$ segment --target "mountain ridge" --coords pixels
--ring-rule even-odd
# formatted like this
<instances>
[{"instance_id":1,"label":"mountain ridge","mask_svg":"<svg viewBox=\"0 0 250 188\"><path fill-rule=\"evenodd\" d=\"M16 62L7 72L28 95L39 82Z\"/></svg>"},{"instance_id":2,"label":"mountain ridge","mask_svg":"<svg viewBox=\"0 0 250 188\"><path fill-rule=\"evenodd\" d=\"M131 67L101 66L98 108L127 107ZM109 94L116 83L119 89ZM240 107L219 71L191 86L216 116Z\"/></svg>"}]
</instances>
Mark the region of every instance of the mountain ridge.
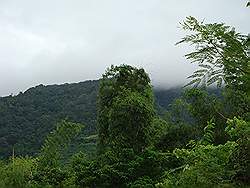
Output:
<instances>
[{"instance_id":1,"label":"mountain ridge","mask_svg":"<svg viewBox=\"0 0 250 188\"><path fill-rule=\"evenodd\" d=\"M96 119L97 115L96 108L96 101L99 85L99 80L89 80L81 82L75 83L55 84L46 86L41 84L37 86L29 88L25 92L21 92L17 95L13 96L0 97L0 157L7 157L11 155L12 149L14 147L17 155L36 155L38 152L47 134L55 128L56 123L62 119L68 119L69 121L81 123L85 125L85 129L80 137L88 136L96 133ZM166 89L167 90L162 89L154 89L156 109L159 114L168 109L172 101L181 95L182 89L178 88Z\"/></svg>"}]
</instances>

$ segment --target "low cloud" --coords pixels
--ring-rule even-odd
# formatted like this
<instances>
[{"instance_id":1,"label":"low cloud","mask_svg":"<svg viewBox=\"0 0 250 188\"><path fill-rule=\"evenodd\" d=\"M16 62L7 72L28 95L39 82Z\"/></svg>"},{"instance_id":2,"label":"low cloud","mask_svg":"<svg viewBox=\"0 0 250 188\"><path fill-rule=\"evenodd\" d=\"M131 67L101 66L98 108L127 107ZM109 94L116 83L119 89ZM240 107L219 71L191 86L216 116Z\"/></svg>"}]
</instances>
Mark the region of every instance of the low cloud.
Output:
<instances>
[{"instance_id":1,"label":"low cloud","mask_svg":"<svg viewBox=\"0 0 250 188\"><path fill-rule=\"evenodd\" d=\"M245 6L244 2L223 0L200 1L196 0L185 1L179 0L174 1L164 0L125 0L109 0L105 1L91 0L77 0L73 1L63 0L43 0L39 1L27 0L1 0L0 6L0 96L15 94L37 84L48 84L83 81L87 79L98 79L109 65L125 63L145 68L149 73L154 85L158 87L172 87L178 84L186 83L185 79L196 68L185 60L184 54L192 49L187 46L175 46L176 42L180 40L185 34L179 27L179 22L183 21L185 17L191 15L207 22L224 22L235 27L239 31L246 34L250 30L249 19L249 11Z\"/></svg>"}]
</instances>

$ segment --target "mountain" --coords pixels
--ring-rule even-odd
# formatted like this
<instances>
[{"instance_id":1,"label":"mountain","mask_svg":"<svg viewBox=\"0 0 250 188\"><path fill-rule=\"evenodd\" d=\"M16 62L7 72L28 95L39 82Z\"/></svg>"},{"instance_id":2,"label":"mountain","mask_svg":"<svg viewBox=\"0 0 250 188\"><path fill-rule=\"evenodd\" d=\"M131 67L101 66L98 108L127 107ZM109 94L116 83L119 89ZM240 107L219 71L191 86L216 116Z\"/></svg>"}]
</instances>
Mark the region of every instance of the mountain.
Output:
<instances>
[{"instance_id":1,"label":"mountain","mask_svg":"<svg viewBox=\"0 0 250 188\"><path fill-rule=\"evenodd\" d=\"M14 146L16 155L36 155L38 152L47 134L55 128L56 123L62 119L68 119L69 121L82 123L86 127L80 136L75 142L75 148L92 147L88 145L93 145L93 139L89 139L92 135L96 134L96 119L97 115L96 110L96 100L98 91L99 81L96 80L92 81L87 81L78 83L57 85L47 85L49 86L39 85L29 89L23 93L20 93L16 96L0 97L0 159L11 155L13 146ZM181 92L181 88L176 88L167 90L159 89L154 90L156 101L156 106L159 113L169 108L169 104L176 98L180 96Z\"/></svg>"}]
</instances>

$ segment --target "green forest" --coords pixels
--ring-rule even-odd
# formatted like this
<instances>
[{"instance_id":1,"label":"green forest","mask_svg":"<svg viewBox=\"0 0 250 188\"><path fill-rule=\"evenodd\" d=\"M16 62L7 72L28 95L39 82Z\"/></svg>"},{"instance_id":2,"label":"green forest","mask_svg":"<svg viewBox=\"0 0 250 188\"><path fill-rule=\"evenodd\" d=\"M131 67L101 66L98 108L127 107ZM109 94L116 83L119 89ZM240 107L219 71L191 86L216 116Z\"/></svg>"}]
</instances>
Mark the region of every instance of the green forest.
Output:
<instances>
[{"instance_id":1,"label":"green forest","mask_svg":"<svg viewBox=\"0 0 250 188\"><path fill-rule=\"evenodd\" d=\"M20 93L16 96L9 96L0 98L0 118L0 145L0 158L7 158L12 155L13 147L17 156L24 156L26 155L33 156L39 153L41 147L47 135L56 127L56 123L62 119L66 119L71 122L77 122L85 125L85 127L71 144L71 146L67 152L75 152L86 149L87 153L96 147L96 139L88 139L89 136L95 138L97 133L96 122L97 111L96 106L99 83L101 81L97 80L95 81L87 81L73 84L53 85L46 86L40 85L29 89L23 93ZM155 105L156 113L163 117L171 105L171 102L181 96L182 89L179 87L166 89L154 89ZM220 90L211 88L208 92L219 95ZM94 155L91 151L89 155Z\"/></svg>"},{"instance_id":2,"label":"green forest","mask_svg":"<svg viewBox=\"0 0 250 188\"><path fill-rule=\"evenodd\" d=\"M188 16L181 26L188 34L181 39L176 45L190 44L191 52L185 55L188 62L196 64L198 68L188 78L187 84L181 88L162 90L153 89L149 75L144 69L124 64L117 66L111 65L98 81L89 81L72 84L46 86L40 85L17 95L0 98L0 187L36 188L41 187L88 187L92 188L107 187L121 188L126 187L138 188L143 187L151 188L192 187L250 187L250 40L249 36L237 32L233 27L218 23L207 23Z\"/></svg>"}]
</instances>

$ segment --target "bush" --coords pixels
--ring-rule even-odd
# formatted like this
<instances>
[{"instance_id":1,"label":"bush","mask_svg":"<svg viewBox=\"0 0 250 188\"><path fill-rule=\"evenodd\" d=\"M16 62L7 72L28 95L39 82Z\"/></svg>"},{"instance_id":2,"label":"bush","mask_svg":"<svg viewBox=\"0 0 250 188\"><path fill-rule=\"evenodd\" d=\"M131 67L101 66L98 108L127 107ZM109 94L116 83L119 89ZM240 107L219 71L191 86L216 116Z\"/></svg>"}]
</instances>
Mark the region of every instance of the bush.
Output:
<instances>
[{"instance_id":1,"label":"bush","mask_svg":"<svg viewBox=\"0 0 250 188\"><path fill-rule=\"evenodd\" d=\"M0 183L1 187L17 187L21 188L31 186L31 181L33 177L33 175L36 170L37 163L36 159L28 158L29 157L24 158L20 157L21 158L14 158L9 161L10 162L6 164L2 162L1 161L0 168Z\"/></svg>"}]
</instances>

